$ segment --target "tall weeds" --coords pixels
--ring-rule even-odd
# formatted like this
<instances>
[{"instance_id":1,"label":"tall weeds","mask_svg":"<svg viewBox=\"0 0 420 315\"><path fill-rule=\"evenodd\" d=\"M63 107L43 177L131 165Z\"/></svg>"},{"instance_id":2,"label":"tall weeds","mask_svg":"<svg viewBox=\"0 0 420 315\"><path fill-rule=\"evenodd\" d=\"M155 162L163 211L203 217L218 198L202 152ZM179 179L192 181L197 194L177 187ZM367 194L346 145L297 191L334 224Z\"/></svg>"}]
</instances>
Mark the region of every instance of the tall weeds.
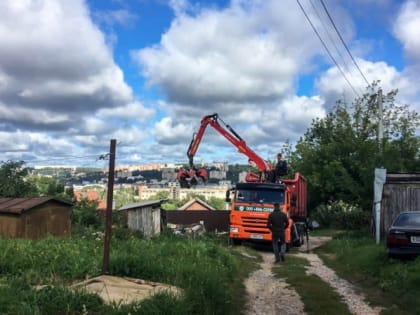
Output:
<instances>
[{"instance_id":1,"label":"tall weeds","mask_svg":"<svg viewBox=\"0 0 420 315\"><path fill-rule=\"evenodd\" d=\"M117 276L125 276L166 283L180 287L184 292L182 296L175 296L165 293L156 295L148 300L128 305L106 305L100 300L86 292L67 289L68 284L100 274L103 254L103 234L95 232L83 236L64 239L50 238L34 241L28 240L0 239L0 314L188 314L232 314L232 283L238 273L238 260L228 250L211 239L187 239L182 237L164 236L151 239L142 239L134 235L127 235L122 238L116 237L112 239L110 258L110 274ZM42 290L36 290L34 285L43 285Z\"/></svg>"}]
</instances>

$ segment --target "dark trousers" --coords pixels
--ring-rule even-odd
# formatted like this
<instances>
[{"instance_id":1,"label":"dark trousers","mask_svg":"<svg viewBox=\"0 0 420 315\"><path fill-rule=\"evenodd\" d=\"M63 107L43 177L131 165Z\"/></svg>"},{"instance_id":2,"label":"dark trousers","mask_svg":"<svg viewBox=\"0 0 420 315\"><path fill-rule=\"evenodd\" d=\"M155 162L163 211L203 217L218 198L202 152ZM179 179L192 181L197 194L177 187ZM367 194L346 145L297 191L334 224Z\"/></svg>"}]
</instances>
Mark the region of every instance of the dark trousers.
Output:
<instances>
[{"instance_id":1,"label":"dark trousers","mask_svg":"<svg viewBox=\"0 0 420 315\"><path fill-rule=\"evenodd\" d=\"M284 256L286 249L285 239L285 235L284 230L283 232L277 233L273 233L272 236L272 245L275 258L276 261L280 261L280 258L284 258ZM279 242L280 244L280 251L279 248Z\"/></svg>"}]
</instances>

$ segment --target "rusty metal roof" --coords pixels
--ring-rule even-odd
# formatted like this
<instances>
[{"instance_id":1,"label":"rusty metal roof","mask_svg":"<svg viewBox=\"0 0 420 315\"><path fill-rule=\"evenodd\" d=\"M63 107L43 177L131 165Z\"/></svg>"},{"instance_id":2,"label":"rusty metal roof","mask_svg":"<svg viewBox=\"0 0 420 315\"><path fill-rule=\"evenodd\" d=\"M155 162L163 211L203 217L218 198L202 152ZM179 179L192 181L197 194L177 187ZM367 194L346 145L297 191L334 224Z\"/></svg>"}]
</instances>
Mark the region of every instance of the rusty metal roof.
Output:
<instances>
[{"instance_id":1,"label":"rusty metal roof","mask_svg":"<svg viewBox=\"0 0 420 315\"><path fill-rule=\"evenodd\" d=\"M146 207L151 206L159 206L162 202L166 200L167 199L160 199L158 200L150 200L141 202L133 203L126 205L118 209L119 210L129 210L133 209Z\"/></svg>"},{"instance_id":2,"label":"rusty metal roof","mask_svg":"<svg viewBox=\"0 0 420 315\"><path fill-rule=\"evenodd\" d=\"M70 202L55 197L43 196L44 197L22 198L0 198L0 213L20 214L25 211L51 200L61 203L69 205L74 205Z\"/></svg>"}]
</instances>

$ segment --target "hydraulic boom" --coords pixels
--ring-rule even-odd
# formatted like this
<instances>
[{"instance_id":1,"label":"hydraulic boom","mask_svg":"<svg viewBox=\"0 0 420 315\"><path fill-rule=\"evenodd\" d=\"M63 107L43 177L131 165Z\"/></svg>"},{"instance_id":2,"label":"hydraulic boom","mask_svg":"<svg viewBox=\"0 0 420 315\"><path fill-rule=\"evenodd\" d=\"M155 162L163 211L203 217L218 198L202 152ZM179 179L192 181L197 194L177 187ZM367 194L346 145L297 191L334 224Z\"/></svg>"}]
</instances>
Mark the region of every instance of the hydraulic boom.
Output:
<instances>
[{"instance_id":1,"label":"hydraulic boom","mask_svg":"<svg viewBox=\"0 0 420 315\"><path fill-rule=\"evenodd\" d=\"M199 130L194 134L187 151L187 156L189 160L189 164L190 170L182 169L178 172L177 178L181 185L181 187L188 188L197 183L199 178L205 183L208 179L206 170L202 168L198 169L194 166L194 157L197 151L205 131L208 125L212 126L217 131L236 147L240 153L244 154L249 158L249 163L257 167L260 173L248 172L246 178L246 182L259 182L272 181L273 177L273 169L270 163L267 162L254 152L246 143L235 131L232 127L228 125L215 113L215 114L205 116L202 118Z\"/></svg>"}]
</instances>

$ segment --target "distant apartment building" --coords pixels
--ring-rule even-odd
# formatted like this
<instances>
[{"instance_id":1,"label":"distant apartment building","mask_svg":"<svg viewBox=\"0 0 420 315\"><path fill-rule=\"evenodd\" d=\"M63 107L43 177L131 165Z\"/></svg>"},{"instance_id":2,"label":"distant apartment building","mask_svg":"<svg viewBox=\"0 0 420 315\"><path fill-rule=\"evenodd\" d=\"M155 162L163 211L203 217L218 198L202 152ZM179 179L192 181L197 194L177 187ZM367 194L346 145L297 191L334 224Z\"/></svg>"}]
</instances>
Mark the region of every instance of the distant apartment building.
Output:
<instances>
[{"instance_id":1,"label":"distant apartment building","mask_svg":"<svg viewBox=\"0 0 420 315\"><path fill-rule=\"evenodd\" d=\"M226 171L218 170L211 170L209 173L209 178L212 179L220 179L218 180L226 179Z\"/></svg>"},{"instance_id":2,"label":"distant apartment building","mask_svg":"<svg viewBox=\"0 0 420 315\"><path fill-rule=\"evenodd\" d=\"M177 168L177 165L173 163L155 163L153 164L145 164L129 165L115 166L115 170L118 171L123 170L127 170L131 172L136 170L140 171L157 170L161 170L166 168L170 168L174 169Z\"/></svg>"},{"instance_id":3,"label":"distant apartment building","mask_svg":"<svg viewBox=\"0 0 420 315\"><path fill-rule=\"evenodd\" d=\"M193 188L189 189L180 189L180 199L187 198L189 194L196 194L204 196L207 200L210 198L214 197L216 198L225 199L226 195L226 191L230 187L226 185L217 185L215 186L197 186Z\"/></svg>"},{"instance_id":4,"label":"distant apartment building","mask_svg":"<svg viewBox=\"0 0 420 315\"><path fill-rule=\"evenodd\" d=\"M228 185L202 186L198 186L193 188L187 189L183 188L181 189L178 183L174 182L173 183L169 183L168 187L160 188L149 187L144 185L138 186L138 197L142 200L146 200L155 195L161 192L168 192L171 199L183 199L187 197L192 194L201 195L208 199L213 197L216 198L224 199L226 195L226 192L229 187Z\"/></svg>"},{"instance_id":5,"label":"distant apartment building","mask_svg":"<svg viewBox=\"0 0 420 315\"><path fill-rule=\"evenodd\" d=\"M180 186L178 182L177 181L173 181L168 183L169 191L169 198L172 199L181 199L179 198L180 194Z\"/></svg>"},{"instance_id":6,"label":"distant apartment building","mask_svg":"<svg viewBox=\"0 0 420 315\"><path fill-rule=\"evenodd\" d=\"M124 168L126 169L120 169L116 171L116 177L121 177L125 178L133 176L132 175L132 171L128 170L130 169Z\"/></svg>"},{"instance_id":7,"label":"distant apartment building","mask_svg":"<svg viewBox=\"0 0 420 315\"><path fill-rule=\"evenodd\" d=\"M211 162L211 166L213 166L219 170L222 171L227 172L228 170L228 162L213 162L212 164Z\"/></svg>"},{"instance_id":8,"label":"distant apartment building","mask_svg":"<svg viewBox=\"0 0 420 315\"><path fill-rule=\"evenodd\" d=\"M166 180L170 182L175 181L177 176L177 171L176 173L175 168L166 168L162 169L162 180Z\"/></svg>"}]
</instances>

